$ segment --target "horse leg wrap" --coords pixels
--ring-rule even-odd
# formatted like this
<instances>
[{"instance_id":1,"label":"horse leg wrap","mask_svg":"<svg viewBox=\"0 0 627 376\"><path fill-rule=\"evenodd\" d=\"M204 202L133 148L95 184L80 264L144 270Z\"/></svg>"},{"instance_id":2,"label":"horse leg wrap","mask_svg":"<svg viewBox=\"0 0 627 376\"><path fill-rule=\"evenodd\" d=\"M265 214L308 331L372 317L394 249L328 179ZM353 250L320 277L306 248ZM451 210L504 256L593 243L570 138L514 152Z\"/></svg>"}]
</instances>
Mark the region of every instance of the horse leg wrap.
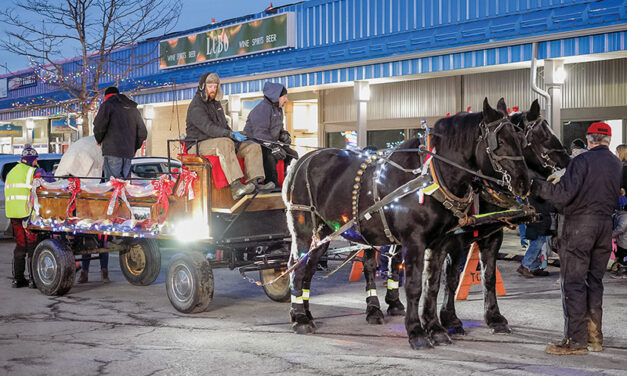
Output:
<instances>
[{"instance_id":1,"label":"horse leg wrap","mask_svg":"<svg viewBox=\"0 0 627 376\"><path fill-rule=\"evenodd\" d=\"M388 282L387 289L385 299L386 304L388 304L388 314L392 316L400 316L405 315L405 308L400 300L399 293L399 282L388 278Z\"/></svg>"}]
</instances>

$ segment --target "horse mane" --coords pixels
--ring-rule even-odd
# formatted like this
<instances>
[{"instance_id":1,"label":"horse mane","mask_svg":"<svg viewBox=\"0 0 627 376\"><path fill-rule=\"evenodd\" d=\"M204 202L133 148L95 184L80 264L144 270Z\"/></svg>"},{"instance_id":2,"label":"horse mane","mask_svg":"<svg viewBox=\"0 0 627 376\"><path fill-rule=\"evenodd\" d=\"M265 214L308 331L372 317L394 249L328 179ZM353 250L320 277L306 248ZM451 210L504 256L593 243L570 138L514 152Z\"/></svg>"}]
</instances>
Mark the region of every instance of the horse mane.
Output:
<instances>
[{"instance_id":1,"label":"horse mane","mask_svg":"<svg viewBox=\"0 0 627 376\"><path fill-rule=\"evenodd\" d=\"M439 119L430 131L432 139L432 145L439 149L456 150L462 150L474 145L474 143L478 137L479 128L478 126L483 119L483 114L479 112L477 113L461 113L448 117Z\"/></svg>"}]
</instances>

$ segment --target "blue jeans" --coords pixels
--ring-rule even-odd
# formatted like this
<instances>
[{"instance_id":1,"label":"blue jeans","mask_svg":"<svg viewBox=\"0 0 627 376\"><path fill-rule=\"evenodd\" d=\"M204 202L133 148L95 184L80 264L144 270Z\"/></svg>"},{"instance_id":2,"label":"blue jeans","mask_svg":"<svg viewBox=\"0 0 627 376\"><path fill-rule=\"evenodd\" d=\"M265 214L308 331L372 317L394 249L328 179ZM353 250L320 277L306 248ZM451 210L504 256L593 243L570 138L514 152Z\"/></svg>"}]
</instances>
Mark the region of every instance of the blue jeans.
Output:
<instances>
[{"instance_id":1,"label":"blue jeans","mask_svg":"<svg viewBox=\"0 0 627 376\"><path fill-rule=\"evenodd\" d=\"M130 177L131 163L131 159L104 155L104 161L103 168L105 181L107 181L112 177L124 179L128 179Z\"/></svg>"},{"instance_id":2,"label":"blue jeans","mask_svg":"<svg viewBox=\"0 0 627 376\"><path fill-rule=\"evenodd\" d=\"M526 225L522 224L521 223L518 227L520 235L520 239L521 245L523 248L527 246L528 244L526 237Z\"/></svg>"},{"instance_id":3,"label":"blue jeans","mask_svg":"<svg viewBox=\"0 0 627 376\"><path fill-rule=\"evenodd\" d=\"M99 256L100 265L101 269L108 269L109 254L107 253L100 253ZM83 256L82 265L82 269L86 271L90 270L89 269L90 262L89 257L90 259L92 255L88 255L84 254Z\"/></svg>"},{"instance_id":4,"label":"blue jeans","mask_svg":"<svg viewBox=\"0 0 627 376\"><path fill-rule=\"evenodd\" d=\"M529 270L532 271L546 268L548 258L550 251L548 246L548 242L549 236L540 236L535 240L531 240L528 248L522 261L522 265Z\"/></svg>"}]
</instances>

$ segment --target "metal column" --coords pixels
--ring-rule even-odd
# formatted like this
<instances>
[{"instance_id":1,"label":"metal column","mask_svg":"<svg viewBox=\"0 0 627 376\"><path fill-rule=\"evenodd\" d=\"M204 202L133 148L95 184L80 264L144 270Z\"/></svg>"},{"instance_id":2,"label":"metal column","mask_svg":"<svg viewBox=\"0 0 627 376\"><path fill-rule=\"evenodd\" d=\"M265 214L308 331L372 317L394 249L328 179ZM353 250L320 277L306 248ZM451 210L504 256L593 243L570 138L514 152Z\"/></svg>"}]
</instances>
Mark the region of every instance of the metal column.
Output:
<instances>
[{"instance_id":1,"label":"metal column","mask_svg":"<svg viewBox=\"0 0 627 376\"><path fill-rule=\"evenodd\" d=\"M544 73L545 85L550 96L551 106L551 111L549 121L556 135L561 139L562 133L561 113L562 95L562 86L564 83L566 74L565 73L563 60L547 59L549 60L545 60Z\"/></svg>"},{"instance_id":2,"label":"metal column","mask_svg":"<svg viewBox=\"0 0 627 376\"><path fill-rule=\"evenodd\" d=\"M365 81L354 81L354 98L357 103L357 143L359 148L362 149L367 146L367 113L368 103L370 96L369 82Z\"/></svg>"}]
</instances>

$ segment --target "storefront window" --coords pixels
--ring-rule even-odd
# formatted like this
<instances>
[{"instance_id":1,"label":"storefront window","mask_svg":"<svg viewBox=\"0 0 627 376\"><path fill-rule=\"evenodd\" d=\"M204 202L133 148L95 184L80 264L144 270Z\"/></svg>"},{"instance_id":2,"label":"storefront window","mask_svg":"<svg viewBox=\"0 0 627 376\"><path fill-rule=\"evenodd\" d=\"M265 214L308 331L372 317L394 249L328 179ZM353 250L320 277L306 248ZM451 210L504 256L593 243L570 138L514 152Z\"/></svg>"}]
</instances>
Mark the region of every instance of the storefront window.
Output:
<instances>
[{"instance_id":1,"label":"storefront window","mask_svg":"<svg viewBox=\"0 0 627 376\"><path fill-rule=\"evenodd\" d=\"M567 148L569 153L571 152L570 146L573 141L578 138L582 140L586 145L586 132L589 127L594 121L571 121L563 123L562 132L562 137L563 145Z\"/></svg>"},{"instance_id":2,"label":"storefront window","mask_svg":"<svg viewBox=\"0 0 627 376\"><path fill-rule=\"evenodd\" d=\"M419 129L409 129L409 139L415 138L419 138L422 140L426 139L425 138L425 129L417 128Z\"/></svg>"},{"instance_id":3,"label":"storefront window","mask_svg":"<svg viewBox=\"0 0 627 376\"><path fill-rule=\"evenodd\" d=\"M334 148L338 148L342 149L347 148L353 149L357 148L357 135L355 131L344 131L340 132L331 132L327 133L327 147Z\"/></svg>"},{"instance_id":4,"label":"storefront window","mask_svg":"<svg viewBox=\"0 0 627 376\"><path fill-rule=\"evenodd\" d=\"M389 130L367 131L367 144L370 146L374 146L378 149L387 149L396 147L405 141L405 130L399 129L394 130Z\"/></svg>"}]
</instances>

